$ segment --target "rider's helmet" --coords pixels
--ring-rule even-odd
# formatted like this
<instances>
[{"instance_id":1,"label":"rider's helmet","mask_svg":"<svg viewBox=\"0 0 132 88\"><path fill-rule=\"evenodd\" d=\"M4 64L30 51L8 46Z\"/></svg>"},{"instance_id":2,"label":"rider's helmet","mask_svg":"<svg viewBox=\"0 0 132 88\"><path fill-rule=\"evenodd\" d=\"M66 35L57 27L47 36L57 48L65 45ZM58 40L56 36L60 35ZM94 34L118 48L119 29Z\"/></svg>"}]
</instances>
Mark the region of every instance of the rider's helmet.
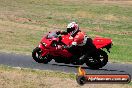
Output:
<instances>
[{"instance_id":1,"label":"rider's helmet","mask_svg":"<svg viewBox=\"0 0 132 88\"><path fill-rule=\"evenodd\" d=\"M68 24L67 27L67 32L69 33L75 30L79 30L79 27L77 23L76 22L72 22Z\"/></svg>"}]
</instances>

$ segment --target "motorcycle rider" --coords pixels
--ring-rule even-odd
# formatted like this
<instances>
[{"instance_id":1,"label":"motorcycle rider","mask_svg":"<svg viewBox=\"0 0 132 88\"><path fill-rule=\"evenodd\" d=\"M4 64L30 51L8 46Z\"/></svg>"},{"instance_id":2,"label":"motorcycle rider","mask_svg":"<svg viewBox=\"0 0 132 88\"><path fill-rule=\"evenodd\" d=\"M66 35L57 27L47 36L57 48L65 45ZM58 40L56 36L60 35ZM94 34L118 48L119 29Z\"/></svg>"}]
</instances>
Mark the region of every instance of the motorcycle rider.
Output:
<instances>
[{"instance_id":1,"label":"motorcycle rider","mask_svg":"<svg viewBox=\"0 0 132 88\"><path fill-rule=\"evenodd\" d=\"M59 35L59 34L64 35L70 34L69 40L70 39L72 39L73 40L75 36L76 36L78 32L81 32L81 30L79 30L79 27L77 23L76 22L72 22L67 25L67 30L65 31L59 31L55 32ZM71 49L78 44L77 43L76 41L73 41L72 44L73 45L67 46L64 47L66 48L69 49L67 48ZM79 39L80 41L80 38L76 38ZM82 35L82 37L83 37L83 36ZM82 38L81 37L81 39L82 39ZM70 49L70 51L71 51L71 50Z\"/></svg>"},{"instance_id":2,"label":"motorcycle rider","mask_svg":"<svg viewBox=\"0 0 132 88\"><path fill-rule=\"evenodd\" d=\"M79 29L79 25L75 22L72 22L68 24L67 27L67 31L65 32L58 32L61 34L68 34L69 32L70 36L70 37L68 38L73 40L71 44L71 45L63 47L66 49L72 53L72 54L76 54L77 51L74 49L77 47L81 47L81 50L82 48L84 53L86 53L79 58L80 59L81 59L85 58L88 54L92 54L97 55L96 49L97 50L95 45L93 43L92 39L90 38L83 32Z\"/></svg>"},{"instance_id":3,"label":"motorcycle rider","mask_svg":"<svg viewBox=\"0 0 132 88\"><path fill-rule=\"evenodd\" d=\"M79 25L77 23L73 22L72 22L68 24L67 27L67 31L71 33L70 36L72 40L73 37L73 41L72 44L67 48L71 48L74 47L79 46L83 47L84 52L88 51L89 50L93 52L95 49L96 51L96 48L92 41L92 39L90 38L83 32L79 29Z\"/></svg>"}]
</instances>

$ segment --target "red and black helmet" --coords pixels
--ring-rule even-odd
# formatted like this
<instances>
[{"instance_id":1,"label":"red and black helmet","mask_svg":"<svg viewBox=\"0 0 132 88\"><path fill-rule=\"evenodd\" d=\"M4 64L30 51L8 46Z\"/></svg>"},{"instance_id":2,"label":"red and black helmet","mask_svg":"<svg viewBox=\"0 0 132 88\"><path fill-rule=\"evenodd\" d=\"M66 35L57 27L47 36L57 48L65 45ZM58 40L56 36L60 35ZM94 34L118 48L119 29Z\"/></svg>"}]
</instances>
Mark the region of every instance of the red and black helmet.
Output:
<instances>
[{"instance_id":1,"label":"red and black helmet","mask_svg":"<svg viewBox=\"0 0 132 88\"><path fill-rule=\"evenodd\" d=\"M72 22L68 24L67 27L67 31L68 33L74 31L75 30L79 30L79 27L77 23L76 22Z\"/></svg>"}]
</instances>

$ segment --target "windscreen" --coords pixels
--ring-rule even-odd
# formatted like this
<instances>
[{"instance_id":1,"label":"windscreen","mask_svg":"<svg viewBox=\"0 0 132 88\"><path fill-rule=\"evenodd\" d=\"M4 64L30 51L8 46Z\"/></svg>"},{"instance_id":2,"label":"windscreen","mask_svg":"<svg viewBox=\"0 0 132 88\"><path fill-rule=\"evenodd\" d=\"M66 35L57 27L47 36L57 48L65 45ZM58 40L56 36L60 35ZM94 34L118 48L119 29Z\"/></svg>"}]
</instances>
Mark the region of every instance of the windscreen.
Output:
<instances>
[{"instance_id":1,"label":"windscreen","mask_svg":"<svg viewBox=\"0 0 132 88\"><path fill-rule=\"evenodd\" d=\"M48 39L50 39L54 37L55 38L57 38L59 36L55 33L57 32L51 32L45 37Z\"/></svg>"}]
</instances>

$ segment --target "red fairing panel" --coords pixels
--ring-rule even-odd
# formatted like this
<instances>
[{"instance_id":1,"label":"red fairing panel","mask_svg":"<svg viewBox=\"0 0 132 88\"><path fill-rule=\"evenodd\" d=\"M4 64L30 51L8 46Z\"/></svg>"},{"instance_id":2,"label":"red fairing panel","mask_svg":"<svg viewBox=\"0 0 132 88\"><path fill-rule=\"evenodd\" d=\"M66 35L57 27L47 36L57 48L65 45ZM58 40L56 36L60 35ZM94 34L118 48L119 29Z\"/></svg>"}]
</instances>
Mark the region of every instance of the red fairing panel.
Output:
<instances>
[{"instance_id":1,"label":"red fairing panel","mask_svg":"<svg viewBox=\"0 0 132 88\"><path fill-rule=\"evenodd\" d=\"M105 38L97 37L93 39L93 42L97 49L105 47L107 45L112 43L112 39L108 38Z\"/></svg>"},{"instance_id":2,"label":"red fairing panel","mask_svg":"<svg viewBox=\"0 0 132 88\"><path fill-rule=\"evenodd\" d=\"M62 35L62 40L61 41L67 45L71 45L71 44L73 40L74 39L69 39L70 35L64 35L63 37Z\"/></svg>"}]
</instances>

